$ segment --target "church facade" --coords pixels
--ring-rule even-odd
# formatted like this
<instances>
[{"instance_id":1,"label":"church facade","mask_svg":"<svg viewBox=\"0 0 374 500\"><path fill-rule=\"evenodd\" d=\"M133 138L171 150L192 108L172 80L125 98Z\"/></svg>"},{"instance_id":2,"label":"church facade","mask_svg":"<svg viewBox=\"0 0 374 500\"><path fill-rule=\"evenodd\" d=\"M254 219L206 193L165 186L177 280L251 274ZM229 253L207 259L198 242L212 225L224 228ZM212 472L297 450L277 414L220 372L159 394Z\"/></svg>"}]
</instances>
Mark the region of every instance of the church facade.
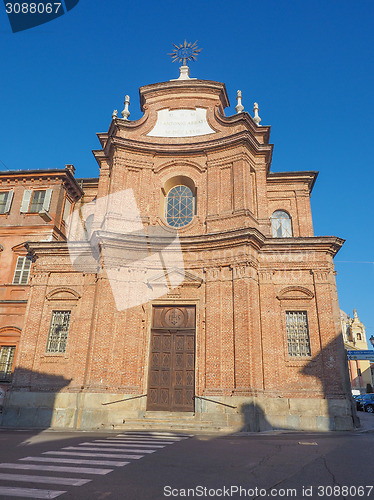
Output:
<instances>
[{"instance_id":1,"label":"church facade","mask_svg":"<svg viewBox=\"0 0 374 500\"><path fill-rule=\"evenodd\" d=\"M271 172L270 126L261 126L256 107L255 119L240 108L234 116L224 116L229 103L224 83L192 79L182 70L180 79L140 87L142 119L129 121L127 104L121 119L115 112L107 133L98 134L102 148L93 152L100 168L99 179L73 179L71 168L63 185L64 199L44 225L63 218L62 229L51 232L52 237L30 239L22 246L23 255L32 261L26 308L13 368L13 376L6 388L2 420L4 426L26 425L85 429L139 427L153 425L238 429L256 431L271 429L340 430L352 428L352 413L346 369L333 260L344 241L338 237L314 236L309 198L318 172ZM32 191L33 187L25 184L22 189ZM12 211L20 212L13 200Z\"/></svg>"}]
</instances>

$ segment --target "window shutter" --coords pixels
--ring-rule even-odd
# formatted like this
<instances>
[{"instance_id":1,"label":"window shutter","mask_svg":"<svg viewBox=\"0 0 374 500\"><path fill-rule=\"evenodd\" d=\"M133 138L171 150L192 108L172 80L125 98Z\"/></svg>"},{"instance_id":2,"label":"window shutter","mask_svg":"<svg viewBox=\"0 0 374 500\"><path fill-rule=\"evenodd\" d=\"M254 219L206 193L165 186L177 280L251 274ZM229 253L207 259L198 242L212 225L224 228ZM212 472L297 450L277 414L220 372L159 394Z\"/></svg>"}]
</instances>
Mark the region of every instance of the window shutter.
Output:
<instances>
[{"instance_id":1,"label":"window shutter","mask_svg":"<svg viewBox=\"0 0 374 500\"><path fill-rule=\"evenodd\" d=\"M63 219L66 225L68 222L71 210L72 204L68 198L66 198L65 203L63 215Z\"/></svg>"},{"instance_id":2,"label":"window shutter","mask_svg":"<svg viewBox=\"0 0 374 500\"><path fill-rule=\"evenodd\" d=\"M24 285L28 283L31 268L32 260L27 257L19 256L17 260L17 262L13 280L13 284L18 284Z\"/></svg>"},{"instance_id":3,"label":"window shutter","mask_svg":"<svg viewBox=\"0 0 374 500\"><path fill-rule=\"evenodd\" d=\"M52 193L52 188L50 188L46 190L45 196L42 209L43 210L47 212L49 211L51 199Z\"/></svg>"},{"instance_id":4,"label":"window shutter","mask_svg":"<svg viewBox=\"0 0 374 500\"><path fill-rule=\"evenodd\" d=\"M23 268L24 260L26 258L22 257L18 257L16 267L14 276L13 280L13 284L20 284L21 277Z\"/></svg>"},{"instance_id":5,"label":"window shutter","mask_svg":"<svg viewBox=\"0 0 374 500\"><path fill-rule=\"evenodd\" d=\"M25 256L23 271L20 284L26 284L28 283L31 267L31 260L26 257Z\"/></svg>"},{"instance_id":6,"label":"window shutter","mask_svg":"<svg viewBox=\"0 0 374 500\"><path fill-rule=\"evenodd\" d=\"M30 202L32 193L32 190L25 190L23 196L20 212L23 213L27 213L29 209Z\"/></svg>"},{"instance_id":7,"label":"window shutter","mask_svg":"<svg viewBox=\"0 0 374 500\"><path fill-rule=\"evenodd\" d=\"M5 212L3 213L8 213L10 210L11 205L13 197L14 191L13 189L9 191L8 194L5 207Z\"/></svg>"}]
</instances>

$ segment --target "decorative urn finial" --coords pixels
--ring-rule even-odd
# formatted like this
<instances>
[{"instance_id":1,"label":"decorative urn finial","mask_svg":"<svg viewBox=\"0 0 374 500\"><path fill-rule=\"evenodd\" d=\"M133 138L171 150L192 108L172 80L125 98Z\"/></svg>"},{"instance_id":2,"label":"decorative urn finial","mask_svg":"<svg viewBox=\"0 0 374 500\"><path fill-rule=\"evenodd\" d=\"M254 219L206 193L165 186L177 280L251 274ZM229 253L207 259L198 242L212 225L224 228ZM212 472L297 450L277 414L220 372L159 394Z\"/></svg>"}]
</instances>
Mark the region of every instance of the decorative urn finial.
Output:
<instances>
[{"instance_id":1,"label":"decorative urn finial","mask_svg":"<svg viewBox=\"0 0 374 500\"><path fill-rule=\"evenodd\" d=\"M260 126L261 119L258 114L259 110L258 104L256 101L254 104L253 112L255 113L255 117L254 115L253 120L257 126Z\"/></svg>"},{"instance_id":2,"label":"decorative urn finial","mask_svg":"<svg viewBox=\"0 0 374 500\"><path fill-rule=\"evenodd\" d=\"M239 113L243 112L244 108L244 106L242 104L242 94L240 90L238 90L236 100L237 98L237 104L235 108L236 112Z\"/></svg>"},{"instance_id":3,"label":"decorative urn finial","mask_svg":"<svg viewBox=\"0 0 374 500\"><path fill-rule=\"evenodd\" d=\"M128 118L130 115L129 106L130 102L130 98L127 94L124 101L125 107L121 114L124 120L128 120Z\"/></svg>"}]
</instances>

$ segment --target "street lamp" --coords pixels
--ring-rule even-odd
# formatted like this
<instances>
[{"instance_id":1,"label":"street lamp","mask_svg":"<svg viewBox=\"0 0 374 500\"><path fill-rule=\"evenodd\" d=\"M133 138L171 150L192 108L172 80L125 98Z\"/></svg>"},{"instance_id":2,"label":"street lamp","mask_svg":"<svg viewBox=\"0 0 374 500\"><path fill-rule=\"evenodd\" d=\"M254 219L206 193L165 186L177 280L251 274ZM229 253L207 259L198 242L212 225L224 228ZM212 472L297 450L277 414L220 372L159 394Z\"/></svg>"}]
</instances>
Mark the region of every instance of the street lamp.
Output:
<instances>
[{"instance_id":1,"label":"street lamp","mask_svg":"<svg viewBox=\"0 0 374 500\"><path fill-rule=\"evenodd\" d=\"M372 345L372 346L374 350L374 336L372 335L369 339L369 340Z\"/></svg>"}]
</instances>

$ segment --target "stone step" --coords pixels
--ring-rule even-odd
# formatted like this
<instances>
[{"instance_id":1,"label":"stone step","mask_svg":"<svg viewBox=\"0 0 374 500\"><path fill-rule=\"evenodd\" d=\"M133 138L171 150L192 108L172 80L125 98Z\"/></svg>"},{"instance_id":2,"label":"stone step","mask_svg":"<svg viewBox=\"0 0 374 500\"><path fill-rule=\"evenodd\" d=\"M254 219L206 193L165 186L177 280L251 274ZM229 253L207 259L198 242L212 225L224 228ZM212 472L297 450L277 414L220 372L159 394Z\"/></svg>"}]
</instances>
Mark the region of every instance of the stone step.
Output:
<instances>
[{"instance_id":1,"label":"stone step","mask_svg":"<svg viewBox=\"0 0 374 500\"><path fill-rule=\"evenodd\" d=\"M123 424L118 424L113 426L113 429L117 431L134 430L152 430L185 431L190 433L199 432L204 432L208 433L213 432L235 432L235 430L226 426L198 420L192 421L157 419L124 419Z\"/></svg>"},{"instance_id":2,"label":"stone step","mask_svg":"<svg viewBox=\"0 0 374 500\"><path fill-rule=\"evenodd\" d=\"M196 418L196 416L194 412L176 412L156 411L148 411L144 414L143 418L149 420L155 420L153 419L160 420L167 420L174 419L179 421L180 420L190 420Z\"/></svg>"}]
</instances>

